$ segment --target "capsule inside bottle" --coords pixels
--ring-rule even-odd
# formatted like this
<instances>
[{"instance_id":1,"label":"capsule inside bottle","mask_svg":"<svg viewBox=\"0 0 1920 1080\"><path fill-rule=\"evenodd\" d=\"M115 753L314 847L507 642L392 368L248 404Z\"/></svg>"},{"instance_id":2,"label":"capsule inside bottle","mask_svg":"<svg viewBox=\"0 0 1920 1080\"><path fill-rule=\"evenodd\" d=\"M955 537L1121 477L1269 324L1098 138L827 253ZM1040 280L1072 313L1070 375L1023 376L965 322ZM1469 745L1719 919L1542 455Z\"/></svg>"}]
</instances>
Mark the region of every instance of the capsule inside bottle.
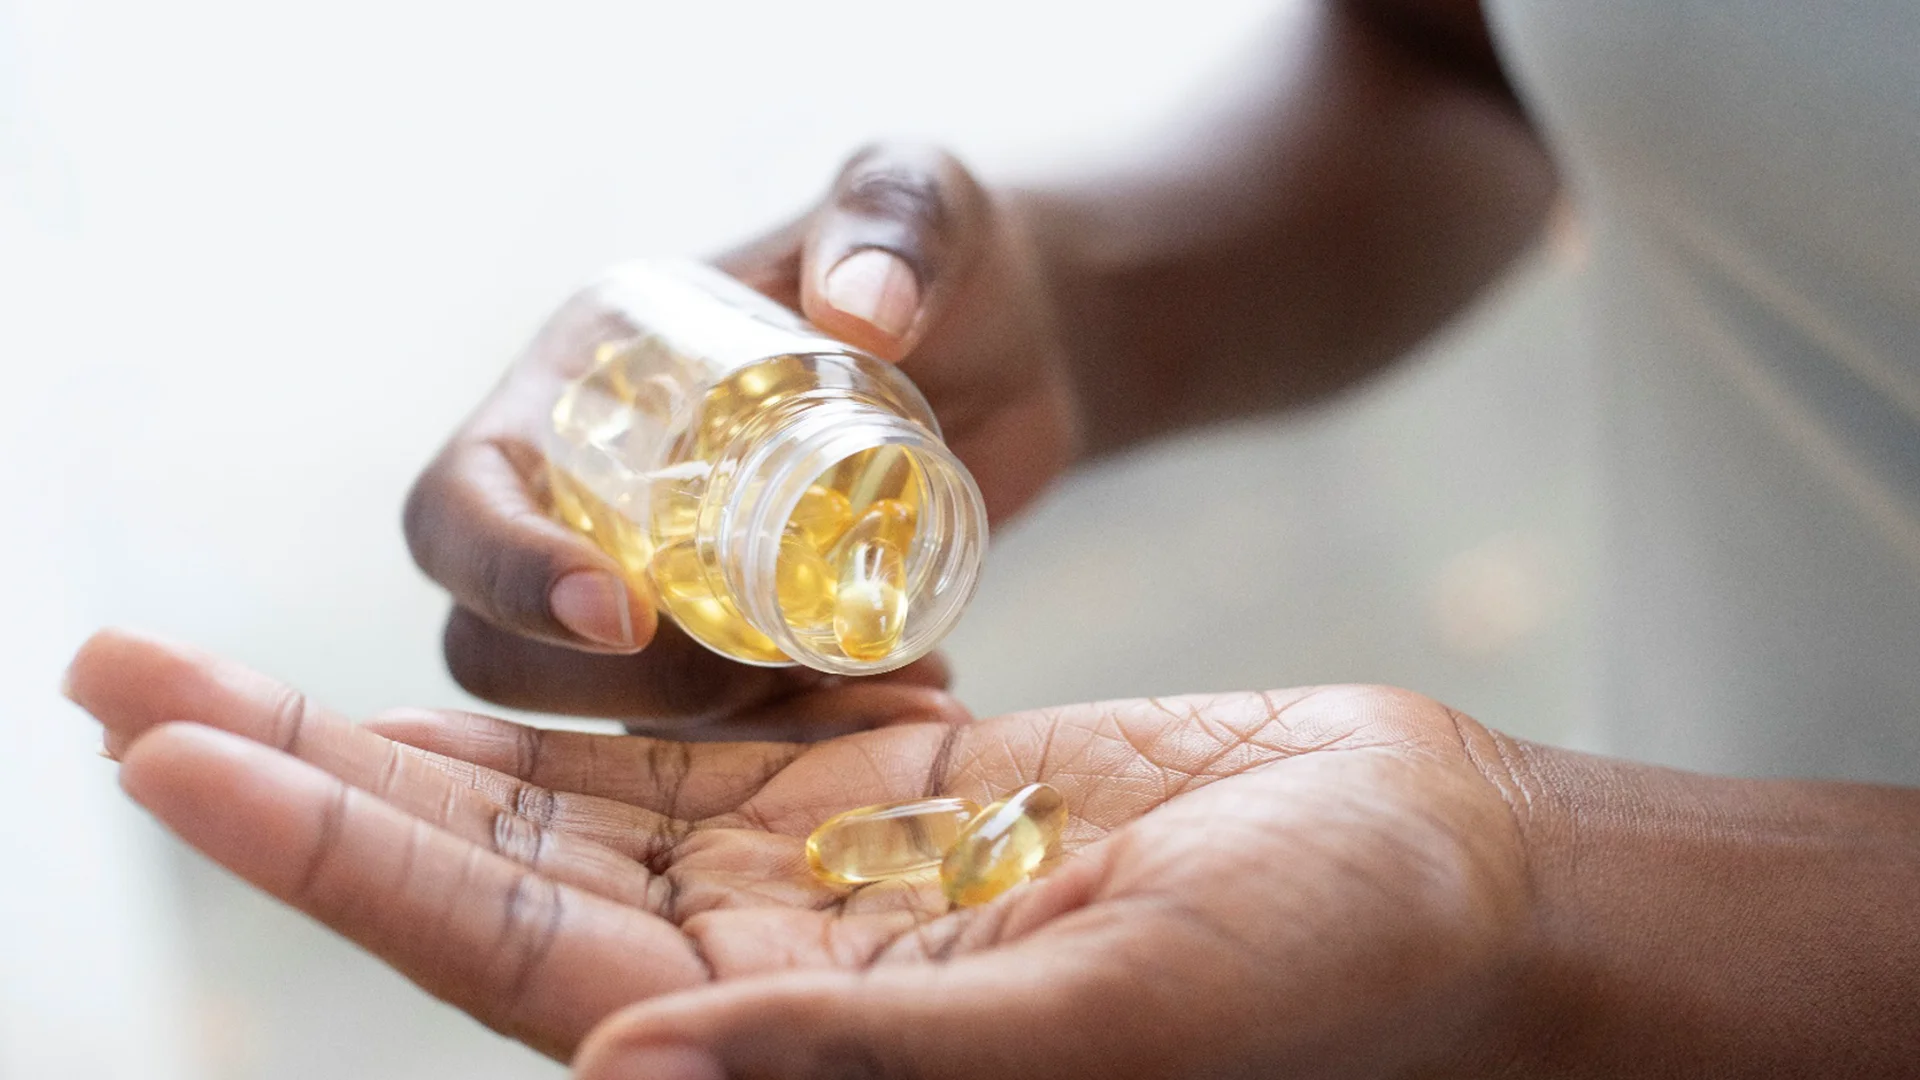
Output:
<instances>
[{"instance_id":1,"label":"capsule inside bottle","mask_svg":"<svg viewBox=\"0 0 1920 1080\"><path fill-rule=\"evenodd\" d=\"M1067 818L1064 798L1052 786L1038 783L1024 786L1004 799L989 805L964 827L941 863L942 888L949 901L957 906L974 906L988 902L1027 879L1061 835Z\"/></svg>"},{"instance_id":2,"label":"capsule inside bottle","mask_svg":"<svg viewBox=\"0 0 1920 1080\"><path fill-rule=\"evenodd\" d=\"M782 537L776 572L776 584L783 617L790 625L803 630L825 627L833 618L839 577L830 562L799 530L791 527Z\"/></svg>"},{"instance_id":3,"label":"capsule inside bottle","mask_svg":"<svg viewBox=\"0 0 1920 1080\"><path fill-rule=\"evenodd\" d=\"M938 866L964 827L980 812L977 804L963 798L939 797L862 807L833 816L816 828L806 842L806 856L813 874L834 884L860 884L904 875Z\"/></svg>"},{"instance_id":4,"label":"capsule inside bottle","mask_svg":"<svg viewBox=\"0 0 1920 1080\"><path fill-rule=\"evenodd\" d=\"M846 494L832 487L816 482L806 489L789 518L786 529L798 532L803 540L822 555L829 553L853 523L854 515L851 502Z\"/></svg>"},{"instance_id":5,"label":"capsule inside bottle","mask_svg":"<svg viewBox=\"0 0 1920 1080\"><path fill-rule=\"evenodd\" d=\"M833 630L836 641L847 656L865 660L884 659L897 646L904 628L907 605L905 564L900 549L882 540L857 542L844 556L833 604Z\"/></svg>"},{"instance_id":6,"label":"capsule inside bottle","mask_svg":"<svg viewBox=\"0 0 1920 1080\"><path fill-rule=\"evenodd\" d=\"M653 554L649 572L657 602L688 632L704 640L718 643L733 655L751 659L780 660L786 657L771 640L745 620L726 598L716 593L692 540L665 545Z\"/></svg>"},{"instance_id":7,"label":"capsule inside bottle","mask_svg":"<svg viewBox=\"0 0 1920 1080\"><path fill-rule=\"evenodd\" d=\"M905 499L883 498L871 502L853 518L838 542L838 551L848 552L857 544L880 541L891 545L903 553L910 551L916 534L918 512L913 503Z\"/></svg>"}]
</instances>

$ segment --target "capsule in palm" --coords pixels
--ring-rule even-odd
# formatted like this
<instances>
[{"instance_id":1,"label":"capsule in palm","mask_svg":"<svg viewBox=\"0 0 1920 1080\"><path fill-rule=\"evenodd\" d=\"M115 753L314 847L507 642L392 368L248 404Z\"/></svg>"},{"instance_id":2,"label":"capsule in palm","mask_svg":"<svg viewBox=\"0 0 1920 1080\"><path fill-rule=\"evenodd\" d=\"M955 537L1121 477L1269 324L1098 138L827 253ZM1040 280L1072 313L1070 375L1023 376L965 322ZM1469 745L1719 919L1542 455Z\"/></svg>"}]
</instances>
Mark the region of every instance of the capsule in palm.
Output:
<instances>
[{"instance_id":1,"label":"capsule in palm","mask_svg":"<svg viewBox=\"0 0 1920 1080\"><path fill-rule=\"evenodd\" d=\"M834 884L861 884L937 867L962 830L980 812L976 803L961 798L937 797L863 807L832 816L813 831L806 843L806 856L813 874Z\"/></svg>"},{"instance_id":2,"label":"capsule in palm","mask_svg":"<svg viewBox=\"0 0 1920 1080\"><path fill-rule=\"evenodd\" d=\"M1063 796L1052 786L1038 783L1025 786L982 810L959 834L941 864L942 887L948 899L957 906L973 906L988 902L1028 878L1063 832L1067 814Z\"/></svg>"}]
</instances>

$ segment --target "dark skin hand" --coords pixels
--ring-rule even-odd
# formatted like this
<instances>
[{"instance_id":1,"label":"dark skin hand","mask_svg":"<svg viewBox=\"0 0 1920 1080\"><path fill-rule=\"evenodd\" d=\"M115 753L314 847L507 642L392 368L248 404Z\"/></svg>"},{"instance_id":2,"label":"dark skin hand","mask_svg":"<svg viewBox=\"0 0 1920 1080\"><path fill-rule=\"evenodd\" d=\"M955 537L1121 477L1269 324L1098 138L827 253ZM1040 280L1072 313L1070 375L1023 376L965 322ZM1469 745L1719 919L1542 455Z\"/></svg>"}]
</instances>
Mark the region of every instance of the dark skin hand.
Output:
<instances>
[{"instance_id":1,"label":"dark skin hand","mask_svg":"<svg viewBox=\"0 0 1920 1080\"><path fill-rule=\"evenodd\" d=\"M444 639L449 667L465 689L502 704L622 719L634 726L696 736L702 723L835 682L810 670L750 668L714 655L656 616L643 592L621 586L613 561L547 515L538 433L563 381L584 371L597 344L632 333L600 285L576 295L556 314L497 388L416 482L405 511L406 534L418 564L451 592L456 603ZM990 516L1002 518L1026 503L1067 464L1074 438L1062 357L1041 307L1024 299L1038 293L1034 258L1008 218L957 164L938 152L893 148L866 151L848 164L825 202L790 226L716 261L723 269L810 317L822 328L891 361L912 353L908 371L939 413L947 443L968 465L986 496ZM909 252L925 274L908 326L890 335L825 305L826 276L848 253L881 244ZM873 681L944 687L946 669L937 656Z\"/></svg>"},{"instance_id":2,"label":"dark skin hand","mask_svg":"<svg viewBox=\"0 0 1920 1080\"><path fill-rule=\"evenodd\" d=\"M1515 819L1474 758L1495 753L1491 735L1425 698L1381 688L1340 687L1077 706L968 723L955 716L810 743L671 743L644 737L543 732L487 717L424 710L390 714L359 727L264 676L179 646L110 631L88 643L71 668L70 694L103 722L127 791L190 844L258 887L321 920L483 1022L597 1076L700 1076L616 1060L659 1041L711 1050L732 1076L1032 1076L1252 1074L1277 1060L1396 1070L1479 1025L1528 938L1526 861ZM803 837L823 819L849 806L942 793L986 801L1037 779L1056 786L1070 807L1063 859L1051 873L985 907L949 912L933 881L837 889L813 880L802 858ZM593 1044L579 1051L593 1026L632 1002ZM788 707L830 710L837 688Z\"/></svg>"},{"instance_id":3,"label":"dark skin hand","mask_svg":"<svg viewBox=\"0 0 1920 1080\"><path fill-rule=\"evenodd\" d=\"M1247 95L1196 121L1136 168L1077 185L1043 190L986 189L946 154L880 146L855 156L817 206L786 227L717 259L721 266L842 338L904 366L939 415L950 445L974 474L997 523L1018 511L1073 461L1180 427L1313 400L1382 367L1463 305L1528 243L1552 194L1553 174L1500 75L1474 4L1307 6L1272 32L1272 56L1246 80ZM657 618L644 596L621 585L609 558L546 516L537 434L562 380L585 369L597 344L630 332L601 288L592 286L567 303L419 479L406 507L406 535L418 563L454 597L445 650L453 674L473 694L509 706L619 718L635 727L697 738L710 723L824 684L814 672L741 667L706 651ZM899 270L871 319L834 304L833 273L860 253L895 257ZM945 670L934 660L889 677L915 686L944 686Z\"/></svg>"},{"instance_id":4,"label":"dark skin hand","mask_svg":"<svg viewBox=\"0 0 1920 1080\"><path fill-rule=\"evenodd\" d=\"M1920 792L1863 785L1723 780L1599 759L1513 740L1417 694L1371 686L1084 704L967 723L959 712L814 743L676 743L644 737L546 732L472 714L407 710L357 726L264 676L182 647L108 631L87 644L70 670L70 694L103 722L127 792L189 843L259 888L323 921L477 1019L575 1065L584 1080L794 1077L1523 1077L1908 1075L1920 1029L1909 1006L1920 991L1920 929L1909 910L1920 881ZM838 889L813 880L800 857L805 834L827 816L857 804L948 793L984 801L1038 779L1061 790L1072 818L1051 872L983 907L949 912L930 881ZM836 711L843 685L793 699L794 724Z\"/></svg>"}]
</instances>

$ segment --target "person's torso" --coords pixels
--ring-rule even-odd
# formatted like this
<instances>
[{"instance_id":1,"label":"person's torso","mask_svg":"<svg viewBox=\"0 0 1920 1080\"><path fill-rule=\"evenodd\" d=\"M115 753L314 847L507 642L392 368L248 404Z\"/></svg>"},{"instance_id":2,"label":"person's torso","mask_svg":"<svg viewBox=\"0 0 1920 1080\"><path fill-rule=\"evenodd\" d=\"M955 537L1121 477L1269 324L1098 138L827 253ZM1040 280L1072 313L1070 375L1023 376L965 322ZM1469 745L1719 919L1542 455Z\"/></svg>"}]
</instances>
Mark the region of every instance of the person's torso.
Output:
<instances>
[{"instance_id":1,"label":"person's torso","mask_svg":"<svg viewBox=\"0 0 1920 1080\"><path fill-rule=\"evenodd\" d=\"M1920 781L1920 4L1767 0L1488 0L1489 13L1509 69L1562 165L1591 237L1589 313L1602 383L1606 571L1600 701L1605 748L1630 756L1719 771Z\"/></svg>"}]
</instances>

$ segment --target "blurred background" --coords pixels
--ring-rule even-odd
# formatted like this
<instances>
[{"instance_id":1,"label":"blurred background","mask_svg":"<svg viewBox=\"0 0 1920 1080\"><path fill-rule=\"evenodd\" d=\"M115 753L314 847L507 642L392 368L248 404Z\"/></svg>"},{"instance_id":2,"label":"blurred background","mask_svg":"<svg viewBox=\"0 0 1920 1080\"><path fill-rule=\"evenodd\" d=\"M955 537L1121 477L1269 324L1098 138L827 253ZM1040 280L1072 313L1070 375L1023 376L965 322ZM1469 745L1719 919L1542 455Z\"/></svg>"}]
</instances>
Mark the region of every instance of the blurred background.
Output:
<instances>
[{"instance_id":1,"label":"blurred background","mask_svg":"<svg viewBox=\"0 0 1920 1080\"><path fill-rule=\"evenodd\" d=\"M399 503L414 473L552 307L601 266L632 254L709 252L793 212L817 195L847 151L878 135L944 141L994 180L1097 164L1218 89L1287 5L1251 0L1180 5L978 0L962 9L880 2L658 4L645 2L248 4L232 0L0 0L0 351L7 616L0 628L0 1077L186 1080L564 1076L564 1070L472 1024L301 917L274 907L174 843L120 797L93 724L55 694L62 663L91 627L118 622L175 635L239 657L354 713L399 703L471 705L445 676L436 648L443 600L410 566L398 530ZM980 598L951 642L961 695L980 713L1093 698L1346 680L1408 684L1524 736L1578 742L1585 675L1591 476L1585 367L1570 346L1579 247L1569 228L1421 355L1367 391L1307 416L1204 434L1086 470L999 536Z\"/></svg>"}]
</instances>

